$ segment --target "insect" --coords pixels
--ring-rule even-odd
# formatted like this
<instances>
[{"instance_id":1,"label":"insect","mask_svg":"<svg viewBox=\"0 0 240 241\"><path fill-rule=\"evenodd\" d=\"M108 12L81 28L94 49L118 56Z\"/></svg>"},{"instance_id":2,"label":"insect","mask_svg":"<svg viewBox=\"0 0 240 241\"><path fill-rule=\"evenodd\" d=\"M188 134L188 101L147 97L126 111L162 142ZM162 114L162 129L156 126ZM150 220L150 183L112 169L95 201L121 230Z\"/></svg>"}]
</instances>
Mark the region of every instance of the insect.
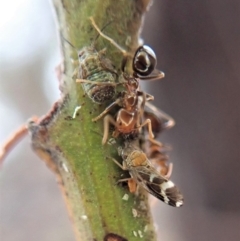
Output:
<instances>
[{"instance_id":1,"label":"insect","mask_svg":"<svg viewBox=\"0 0 240 241\"><path fill-rule=\"evenodd\" d=\"M140 123L141 118L143 109L146 101L149 101L153 99L153 96L150 95L138 90L138 81L134 78L130 78L126 84L126 90L122 92L120 97L110 104L100 115L93 119L93 121L97 121L105 115L106 115L103 120L104 126L104 132L102 141L102 145L106 143L109 133L110 125L114 125L115 129L113 133L113 137L118 137L121 133L126 140L130 136L138 135L139 129L145 125L148 127L149 139L150 141L158 143L158 142L154 140L154 135L152 132L151 120L147 119L142 123ZM120 109L117 112L115 118L110 114L106 114L114 107L119 105Z\"/></svg>"},{"instance_id":2,"label":"insect","mask_svg":"<svg viewBox=\"0 0 240 241\"><path fill-rule=\"evenodd\" d=\"M78 77L76 82L82 83L82 86L86 94L96 103L101 104L107 101L112 99L115 95L118 76L117 72L111 61L105 57L106 49L97 52L94 46L95 40L91 46L85 47L79 51L79 66ZM164 73L160 71L157 75L153 76L149 76L155 68L156 64L156 56L153 50L147 45L143 45L138 48L135 52L132 64L133 74L134 77L141 77L141 79L158 79L164 77ZM121 47L110 38L104 34L102 32L98 27L92 17L90 17L92 24L101 36L107 39L112 43L122 52L124 57L122 63L122 71L125 80L129 78L125 72L125 67L130 54Z\"/></svg>"},{"instance_id":3,"label":"insect","mask_svg":"<svg viewBox=\"0 0 240 241\"><path fill-rule=\"evenodd\" d=\"M138 47L135 51L134 56L132 62L133 77L138 78L142 80L155 80L163 78L166 75L161 71L156 70L157 59L155 54L153 50L148 46L147 45L143 45ZM107 40L119 50L123 54L122 67L122 71L125 76L123 77L128 79L125 69L128 59L131 58L131 54L130 54L112 39L106 35L99 29L94 20L91 16L90 20L92 24L99 34L100 35ZM156 71L153 73L154 69Z\"/></svg>"},{"instance_id":4,"label":"insect","mask_svg":"<svg viewBox=\"0 0 240 241\"><path fill-rule=\"evenodd\" d=\"M78 77L77 82L81 82L84 90L88 97L98 104L101 104L107 101L112 99L115 95L116 86L112 83L116 83L117 79L118 79L118 75L116 70L109 59L105 57L106 48L98 52L93 46L88 46L90 47L85 47L79 51L78 58L79 56L79 66Z\"/></svg>"},{"instance_id":5,"label":"insect","mask_svg":"<svg viewBox=\"0 0 240 241\"><path fill-rule=\"evenodd\" d=\"M148 126L149 135L149 139L153 142L155 142L154 137L151 126L151 120L147 119L142 123L141 123L143 108L144 110L145 102L148 101L153 100L153 96L139 90L139 78L137 78L141 76L145 79L160 78L165 75L161 72L157 74L159 75L153 77L149 76L155 68L156 64L156 58L155 54L151 48L147 46L140 46L136 51L132 62L133 76L129 75L125 72L125 68L128 56L127 52L123 49L109 37L103 34L101 30L97 26L92 17L90 19L93 25L96 29L100 35L107 39L123 53L124 57L122 63L122 75L123 79L122 84L125 85L125 91L120 92L120 97L113 102L98 116L92 119L96 121L100 119L105 115L103 122L104 122L104 133L102 143L105 144L107 140L109 131L110 123L115 127L115 131L113 132L113 136L116 137L120 134L123 134L125 137L131 135L138 132L140 128L146 125ZM120 108L117 112L116 116L114 117L110 114L108 114L115 106L119 106Z\"/></svg>"},{"instance_id":6,"label":"insect","mask_svg":"<svg viewBox=\"0 0 240 241\"><path fill-rule=\"evenodd\" d=\"M106 57L106 49L104 49L97 51L95 47L97 39L100 36L98 35L95 39L90 46L83 47L78 53L78 59L79 65L78 69L74 71L74 76L77 75L77 82L81 83L84 91L92 101L98 104L101 104L112 99L116 93L116 83L118 79L118 74L116 69L109 58ZM71 45L75 49L76 49L70 42L64 39L67 43ZM106 24L103 29L108 25Z\"/></svg>"},{"instance_id":7,"label":"insect","mask_svg":"<svg viewBox=\"0 0 240 241\"><path fill-rule=\"evenodd\" d=\"M146 103L144 111L144 118L147 118L151 120L152 126L152 130L156 138L157 137L158 137L161 132L168 129L172 128L175 124L175 123L174 119L153 105L149 103ZM162 175L165 175L168 171L168 166L166 163L168 160L168 156L165 154L164 149L166 149L162 144L160 145L156 142L148 142L147 153L147 155L151 161L151 162L156 164L161 167L160 171Z\"/></svg>"},{"instance_id":8,"label":"insect","mask_svg":"<svg viewBox=\"0 0 240 241\"><path fill-rule=\"evenodd\" d=\"M138 185L144 188L148 192L157 198L161 200L167 204L174 207L179 207L183 205L183 197L182 195L173 182L169 180L172 170L172 165L169 166L168 173L165 175L161 175L154 167L144 152L137 147L133 142L125 142L123 147L118 148L119 155L121 156L123 160L122 165L114 159L111 159L123 170L128 170L131 178L121 179L117 182L123 182L128 181L130 192L136 192L136 186Z\"/></svg>"}]
</instances>

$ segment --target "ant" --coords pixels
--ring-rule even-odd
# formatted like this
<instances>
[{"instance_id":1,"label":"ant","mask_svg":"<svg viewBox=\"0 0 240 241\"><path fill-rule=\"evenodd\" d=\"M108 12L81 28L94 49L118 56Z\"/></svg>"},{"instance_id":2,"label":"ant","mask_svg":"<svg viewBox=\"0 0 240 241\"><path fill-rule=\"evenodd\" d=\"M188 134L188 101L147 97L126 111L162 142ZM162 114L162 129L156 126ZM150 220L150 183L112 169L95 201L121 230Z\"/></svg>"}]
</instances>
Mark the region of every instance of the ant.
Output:
<instances>
[{"instance_id":1,"label":"ant","mask_svg":"<svg viewBox=\"0 0 240 241\"><path fill-rule=\"evenodd\" d=\"M133 75L131 76L126 73L125 70L126 62L127 64L128 53L123 49L114 41L110 38L104 34L102 32L95 23L92 17L90 19L93 25L100 35L108 40L117 48L123 53L124 57L122 63L122 75L123 79L122 84L126 87L124 92L120 93L120 97L113 102L99 115L92 120L96 121L100 119L105 115L103 122L104 122L104 133L102 141L102 144L105 144L107 140L110 124L111 124L116 128L112 136L116 137L120 134L127 135L131 135L134 133L139 132L139 129L146 125L148 126L149 138L150 141L159 145L161 144L154 139L154 135L152 132L151 120L147 119L142 123L140 123L142 116L144 108L146 102L154 99L154 97L144 92L139 90L139 78L147 80L153 80L165 77L164 76L164 73L160 71L157 75L152 76L151 73L155 70L156 62L156 56L153 50L149 47L145 45L141 46L136 50L132 63ZM111 114L106 115L114 106L119 106L120 108L117 113L115 119Z\"/></svg>"},{"instance_id":2,"label":"ant","mask_svg":"<svg viewBox=\"0 0 240 241\"><path fill-rule=\"evenodd\" d=\"M153 105L149 103L146 103L145 107L148 107L144 109L144 118L150 119L152 124L152 130L156 138L157 137L158 137L161 132L165 130L167 130L171 128L175 125L175 122L173 118L159 109ZM161 174L164 175L168 172L169 166L165 163L168 161L168 157L164 152L164 148L162 144L160 145L157 143L150 142L148 148L147 147L148 152L148 156L151 160L151 161L155 163L159 166L161 167Z\"/></svg>"},{"instance_id":3,"label":"ant","mask_svg":"<svg viewBox=\"0 0 240 241\"><path fill-rule=\"evenodd\" d=\"M113 137L115 138L119 136L119 134L128 135L132 135L139 131L137 130L146 125L148 126L149 137L154 143L154 136L152 132L151 121L150 119L146 119L143 123L140 124L140 120L142 115L142 111L144 107L146 101L153 100L153 96L137 90L138 88L138 83L135 78L132 78L127 80L126 86L126 90L122 92L120 97L118 98L105 109L100 115L93 119L93 121L96 121L103 117L106 114L103 121L104 123L104 132L102 142L102 144L105 144L107 140L110 124L116 127L113 133ZM121 108L118 110L115 119L111 114L107 114L111 109L117 105Z\"/></svg>"}]
</instances>

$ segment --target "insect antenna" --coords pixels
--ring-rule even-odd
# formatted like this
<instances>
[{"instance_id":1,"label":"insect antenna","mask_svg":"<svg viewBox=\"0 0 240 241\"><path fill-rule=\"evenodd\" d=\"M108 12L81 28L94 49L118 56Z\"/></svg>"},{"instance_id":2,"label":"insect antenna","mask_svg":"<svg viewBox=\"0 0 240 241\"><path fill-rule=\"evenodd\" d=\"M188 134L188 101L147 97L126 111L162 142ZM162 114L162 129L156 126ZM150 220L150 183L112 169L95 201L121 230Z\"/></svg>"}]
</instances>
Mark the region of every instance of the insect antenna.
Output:
<instances>
[{"instance_id":1,"label":"insect antenna","mask_svg":"<svg viewBox=\"0 0 240 241\"><path fill-rule=\"evenodd\" d=\"M60 42L62 43L65 42L69 44L69 46L71 46L76 52L78 55L79 50L69 41L61 34L61 39L64 40Z\"/></svg>"},{"instance_id":2,"label":"insect antenna","mask_svg":"<svg viewBox=\"0 0 240 241\"><path fill-rule=\"evenodd\" d=\"M94 17L91 17L89 18L92 24L97 31L98 33L98 35L100 35L107 40L114 46L121 51L124 56L128 56L128 54L126 50L125 50L112 39L103 33L102 30L99 29L93 18Z\"/></svg>"},{"instance_id":3,"label":"insect antenna","mask_svg":"<svg viewBox=\"0 0 240 241\"><path fill-rule=\"evenodd\" d=\"M113 21L114 20L110 20L100 31L101 32L103 32L106 27L110 25ZM92 45L94 46L97 40L100 36L100 35L99 31L97 35L94 39ZM90 19L92 21L91 19L93 18L91 16Z\"/></svg>"}]
</instances>

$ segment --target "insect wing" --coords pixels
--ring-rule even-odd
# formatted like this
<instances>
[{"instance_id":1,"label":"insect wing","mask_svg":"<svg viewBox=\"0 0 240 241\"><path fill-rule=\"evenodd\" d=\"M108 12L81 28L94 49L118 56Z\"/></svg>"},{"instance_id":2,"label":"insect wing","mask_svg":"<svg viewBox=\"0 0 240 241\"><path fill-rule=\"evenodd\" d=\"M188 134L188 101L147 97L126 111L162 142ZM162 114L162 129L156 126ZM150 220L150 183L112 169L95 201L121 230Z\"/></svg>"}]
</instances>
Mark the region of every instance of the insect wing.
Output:
<instances>
[{"instance_id":1,"label":"insect wing","mask_svg":"<svg viewBox=\"0 0 240 241\"><path fill-rule=\"evenodd\" d=\"M131 174L132 176L137 182L140 185L147 191L154 196L169 205L175 207L179 207L183 205L183 196L172 181L168 180L159 174L154 168L150 167L146 167L140 166L142 167L135 167L134 170L131 170Z\"/></svg>"}]
</instances>

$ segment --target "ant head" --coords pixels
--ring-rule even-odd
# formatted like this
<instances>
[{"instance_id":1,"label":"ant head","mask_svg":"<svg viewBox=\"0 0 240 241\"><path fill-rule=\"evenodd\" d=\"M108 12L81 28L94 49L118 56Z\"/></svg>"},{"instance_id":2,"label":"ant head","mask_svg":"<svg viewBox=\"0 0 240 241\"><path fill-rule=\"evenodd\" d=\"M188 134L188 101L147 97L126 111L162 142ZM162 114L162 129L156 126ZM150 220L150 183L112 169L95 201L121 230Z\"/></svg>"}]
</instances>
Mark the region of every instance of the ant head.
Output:
<instances>
[{"instance_id":1,"label":"ant head","mask_svg":"<svg viewBox=\"0 0 240 241\"><path fill-rule=\"evenodd\" d=\"M155 68L157 63L156 56L154 52L149 46L145 45L141 46L136 50L136 51L134 56L132 65L134 72L134 74L136 77L147 76L151 74Z\"/></svg>"}]
</instances>

